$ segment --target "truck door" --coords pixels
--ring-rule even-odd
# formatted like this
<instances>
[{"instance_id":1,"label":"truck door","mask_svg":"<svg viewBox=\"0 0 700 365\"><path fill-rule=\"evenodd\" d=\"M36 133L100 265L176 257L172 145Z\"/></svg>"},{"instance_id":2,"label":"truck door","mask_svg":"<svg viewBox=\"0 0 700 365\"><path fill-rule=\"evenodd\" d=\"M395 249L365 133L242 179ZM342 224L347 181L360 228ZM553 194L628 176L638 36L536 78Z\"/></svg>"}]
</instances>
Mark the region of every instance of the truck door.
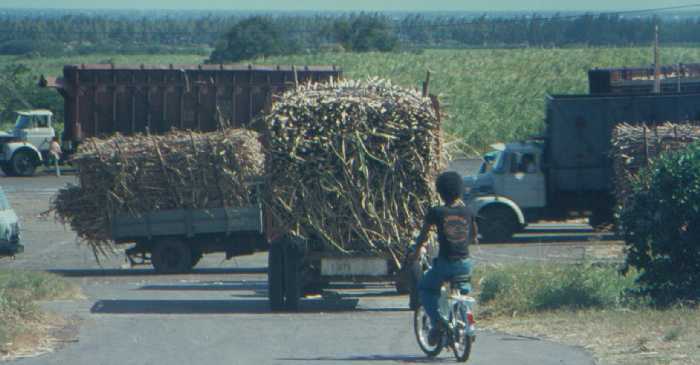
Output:
<instances>
[{"instance_id":1,"label":"truck door","mask_svg":"<svg viewBox=\"0 0 700 365\"><path fill-rule=\"evenodd\" d=\"M541 168L541 155L534 152L518 152L512 151L508 153L508 165L503 177L503 190L501 194L509 198L518 204L522 208L540 208L545 206L545 178Z\"/></svg>"}]
</instances>

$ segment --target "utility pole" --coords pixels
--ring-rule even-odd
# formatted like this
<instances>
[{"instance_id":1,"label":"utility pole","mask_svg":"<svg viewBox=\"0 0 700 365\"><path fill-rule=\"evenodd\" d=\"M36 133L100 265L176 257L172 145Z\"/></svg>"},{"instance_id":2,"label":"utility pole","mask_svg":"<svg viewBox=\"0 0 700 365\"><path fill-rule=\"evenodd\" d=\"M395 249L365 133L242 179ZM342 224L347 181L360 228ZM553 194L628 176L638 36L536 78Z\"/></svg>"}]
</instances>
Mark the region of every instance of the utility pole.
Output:
<instances>
[{"instance_id":1,"label":"utility pole","mask_svg":"<svg viewBox=\"0 0 700 365\"><path fill-rule=\"evenodd\" d=\"M660 67L659 62L659 29L658 25L655 25L655 29L654 52L654 82L653 93L657 94L661 92Z\"/></svg>"}]
</instances>

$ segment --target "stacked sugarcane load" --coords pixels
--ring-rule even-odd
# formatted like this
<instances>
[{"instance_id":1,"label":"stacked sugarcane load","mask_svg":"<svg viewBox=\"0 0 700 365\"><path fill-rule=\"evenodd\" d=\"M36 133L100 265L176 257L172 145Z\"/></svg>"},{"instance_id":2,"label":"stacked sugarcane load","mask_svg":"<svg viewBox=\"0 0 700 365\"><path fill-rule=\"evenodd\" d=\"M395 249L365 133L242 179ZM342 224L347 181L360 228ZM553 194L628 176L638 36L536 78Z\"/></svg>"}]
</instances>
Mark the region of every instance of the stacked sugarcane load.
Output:
<instances>
[{"instance_id":1,"label":"stacked sugarcane load","mask_svg":"<svg viewBox=\"0 0 700 365\"><path fill-rule=\"evenodd\" d=\"M248 130L229 129L221 131L206 133L179 131L163 135L138 135L126 137L119 135L106 139L87 139L71 161L78 167L79 185L70 185L60 190L53 201L52 208L60 221L70 225L82 241L90 245L96 254L108 254L114 249L110 237L111 219L117 215L127 214L135 216L148 212L172 209L201 209L221 207L240 207L250 205L251 196L249 186L250 181L263 174L264 156L256 133Z\"/></svg>"},{"instance_id":2,"label":"stacked sugarcane load","mask_svg":"<svg viewBox=\"0 0 700 365\"><path fill-rule=\"evenodd\" d=\"M266 200L273 215L283 226L319 245L322 249L339 254L392 254L397 258L401 256L421 223L428 205L435 201L434 186L435 179L442 166L440 119L433 102L416 91L395 86L386 80L371 79L364 81L343 81L338 83L306 85L285 93L277 100L265 120L269 138L267 167L270 192Z\"/></svg>"},{"instance_id":3,"label":"stacked sugarcane load","mask_svg":"<svg viewBox=\"0 0 700 365\"><path fill-rule=\"evenodd\" d=\"M618 202L623 203L630 190L631 183L635 178L638 171L649 164L661 153L681 149L694 142L700 140L700 122L683 122L681 123L667 123L653 126L624 124L618 125L613 132L611 151L615 176L615 190Z\"/></svg>"}]
</instances>

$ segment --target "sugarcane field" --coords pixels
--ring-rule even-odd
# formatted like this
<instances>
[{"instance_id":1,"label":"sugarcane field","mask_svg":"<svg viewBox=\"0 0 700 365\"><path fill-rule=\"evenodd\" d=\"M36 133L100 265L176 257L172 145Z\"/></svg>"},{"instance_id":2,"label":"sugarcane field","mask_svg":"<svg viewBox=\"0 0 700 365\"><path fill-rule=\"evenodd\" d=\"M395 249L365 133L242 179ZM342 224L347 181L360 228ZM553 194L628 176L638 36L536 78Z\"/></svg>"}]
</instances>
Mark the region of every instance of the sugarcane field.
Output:
<instances>
[{"instance_id":1,"label":"sugarcane field","mask_svg":"<svg viewBox=\"0 0 700 365\"><path fill-rule=\"evenodd\" d=\"M253 5L234 0L123 2L72 0L25 2L7 0L0 5L0 209L0 364L374 364L437 363L571 365L700 365L700 47L700 5L666 1L646 4L638 0L592 1L584 5L553 2L358 2L350 4L275 0Z\"/></svg>"}]
</instances>

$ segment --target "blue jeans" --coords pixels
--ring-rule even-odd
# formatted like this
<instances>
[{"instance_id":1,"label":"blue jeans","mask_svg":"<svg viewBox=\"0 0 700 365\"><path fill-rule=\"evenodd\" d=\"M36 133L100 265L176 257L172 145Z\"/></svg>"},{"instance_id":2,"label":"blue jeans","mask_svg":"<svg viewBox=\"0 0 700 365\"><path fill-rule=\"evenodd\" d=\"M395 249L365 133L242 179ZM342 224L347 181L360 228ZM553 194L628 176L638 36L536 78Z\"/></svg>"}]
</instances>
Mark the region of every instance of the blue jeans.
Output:
<instances>
[{"instance_id":1,"label":"blue jeans","mask_svg":"<svg viewBox=\"0 0 700 365\"><path fill-rule=\"evenodd\" d=\"M421 302L427 313L430 318L433 328L440 317L438 309L438 303L440 295L440 291L443 283L450 280L452 277L460 275L470 275L472 271L472 264L470 259L466 259L453 261L438 257L433 262L432 268L425 273L418 284L418 288ZM464 283L460 289L463 294L468 294L471 290L471 283Z\"/></svg>"}]
</instances>

